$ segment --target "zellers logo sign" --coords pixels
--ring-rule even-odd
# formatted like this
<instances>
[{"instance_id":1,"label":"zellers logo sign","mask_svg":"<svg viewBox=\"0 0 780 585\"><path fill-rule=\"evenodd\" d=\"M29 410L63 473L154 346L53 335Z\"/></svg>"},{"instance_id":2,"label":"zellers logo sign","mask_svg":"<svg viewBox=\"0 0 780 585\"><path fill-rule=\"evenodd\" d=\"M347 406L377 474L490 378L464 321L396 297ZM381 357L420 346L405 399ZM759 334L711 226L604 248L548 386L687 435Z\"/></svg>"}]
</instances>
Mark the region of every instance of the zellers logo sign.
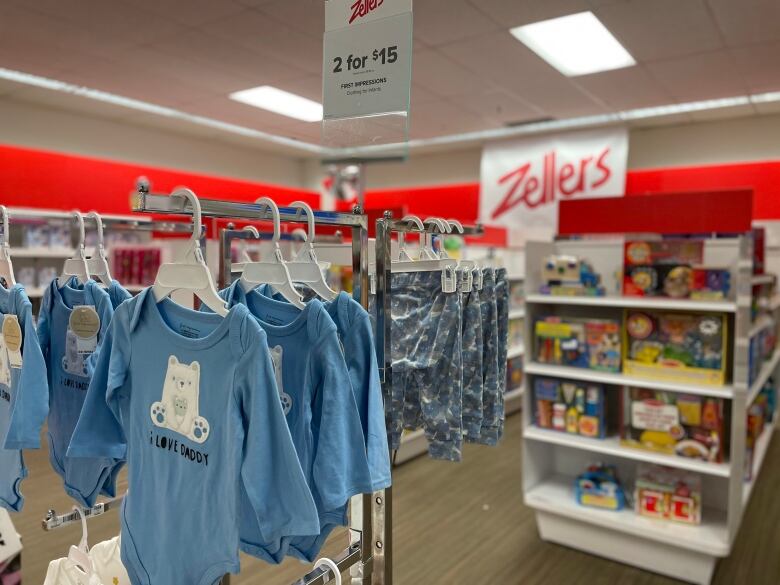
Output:
<instances>
[{"instance_id":1,"label":"zellers logo sign","mask_svg":"<svg viewBox=\"0 0 780 585\"><path fill-rule=\"evenodd\" d=\"M532 162L527 162L498 178L498 186L507 189L502 199L491 213L491 219L496 220L520 204L532 209L555 202L558 198L571 198L580 193L596 189L608 182L613 172L607 161L611 148L607 147L595 156L585 156L576 162L568 162L557 168L556 161L557 153L553 150L544 155L541 176L531 172Z\"/></svg>"},{"instance_id":2,"label":"zellers logo sign","mask_svg":"<svg viewBox=\"0 0 780 585\"><path fill-rule=\"evenodd\" d=\"M352 24L356 20L365 16L382 5L385 0L356 0L351 6L352 13L350 18L348 24Z\"/></svg>"}]
</instances>

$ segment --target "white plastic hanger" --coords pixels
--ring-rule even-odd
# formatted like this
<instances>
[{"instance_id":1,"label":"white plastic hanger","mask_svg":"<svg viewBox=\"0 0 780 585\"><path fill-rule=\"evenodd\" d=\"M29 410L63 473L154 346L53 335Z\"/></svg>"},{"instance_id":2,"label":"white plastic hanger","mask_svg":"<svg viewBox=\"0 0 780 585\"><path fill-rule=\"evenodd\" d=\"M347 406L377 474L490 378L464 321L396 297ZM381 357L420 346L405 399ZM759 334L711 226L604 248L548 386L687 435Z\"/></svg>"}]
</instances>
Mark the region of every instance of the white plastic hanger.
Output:
<instances>
[{"instance_id":1,"label":"white plastic hanger","mask_svg":"<svg viewBox=\"0 0 780 585\"><path fill-rule=\"evenodd\" d=\"M442 256L433 249L433 235L427 232L422 235L423 243L421 247L419 260L436 260L448 257L446 253ZM440 233L450 233L451 227L445 220L435 217L427 218L423 223L426 225L433 224L438 227Z\"/></svg>"},{"instance_id":2,"label":"white plastic hanger","mask_svg":"<svg viewBox=\"0 0 780 585\"><path fill-rule=\"evenodd\" d=\"M106 285L111 284L112 280L104 246L104 239L103 224L101 216L97 212L93 211L86 215L95 221L97 232L97 239L95 253L87 261L88 271L90 275L95 277L101 282Z\"/></svg>"},{"instance_id":3,"label":"white plastic hanger","mask_svg":"<svg viewBox=\"0 0 780 585\"><path fill-rule=\"evenodd\" d=\"M254 202L258 204L265 205L272 211L274 234L272 240L273 248L271 258L258 261L245 263L239 283L247 292L262 284L270 285L293 305L299 308L304 308L305 304L295 288L288 268L284 260L279 246L280 232L280 217L278 207L274 201L267 197L263 197Z\"/></svg>"},{"instance_id":4,"label":"white plastic hanger","mask_svg":"<svg viewBox=\"0 0 780 585\"><path fill-rule=\"evenodd\" d=\"M335 299L338 293L329 287L318 262L313 244L315 236L315 228L314 215L310 206L306 202L297 201L292 203L290 207L302 210L307 220L307 234L302 246L292 261L287 264L293 282L303 284L310 288L320 297L325 300Z\"/></svg>"},{"instance_id":5,"label":"white plastic hanger","mask_svg":"<svg viewBox=\"0 0 780 585\"><path fill-rule=\"evenodd\" d=\"M2 218L3 231L2 242L0 245L0 276L5 280L7 289L16 284L10 252L9 237L9 218L7 209L4 205L0 205L0 214Z\"/></svg>"},{"instance_id":6,"label":"white plastic hanger","mask_svg":"<svg viewBox=\"0 0 780 585\"><path fill-rule=\"evenodd\" d=\"M182 259L163 264L159 267L152 291L157 302L161 301L177 290L186 290L191 292L216 314L223 316L228 315L228 309L224 300L219 297L211 273L204 260L200 246L201 218L201 207L197 197L190 189L180 189L172 193L171 197L188 199L192 207L193 223L193 230L188 247Z\"/></svg>"},{"instance_id":7,"label":"white plastic hanger","mask_svg":"<svg viewBox=\"0 0 780 585\"><path fill-rule=\"evenodd\" d=\"M405 243L402 234L404 232L399 232L399 261L391 262L391 272L395 273L414 272L422 272L441 271L442 289L443 293L453 293L457 291L457 272L456 274L457 261L449 258L434 259L408 260L404 259L404 257L408 258L408 254L405 249ZM406 216L403 221L410 221L416 224L418 228L424 229L423 223L415 216ZM436 219L434 220L426 220L439 227L441 220ZM440 233L446 233L446 229L442 223L440 229Z\"/></svg>"},{"instance_id":8,"label":"white plastic hanger","mask_svg":"<svg viewBox=\"0 0 780 585\"><path fill-rule=\"evenodd\" d=\"M458 263L458 269L461 274L460 291L463 292L470 292L473 290L474 270L476 267L476 262L469 260L460 260ZM464 234L464 229L461 223L457 220L449 219L451 220L446 220L451 229L458 232L460 234ZM448 257L446 251L442 247L442 255Z\"/></svg>"},{"instance_id":9,"label":"white plastic hanger","mask_svg":"<svg viewBox=\"0 0 780 585\"><path fill-rule=\"evenodd\" d=\"M412 262L414 260L406 247L405 234L404 232L398 232L398 238L399 256L397 261L402 262ZM413 223L422 232L425 229L422 221L417 215L407 215L401 220L404 222ZM423 235L421 232L420 236L420 248L423 248Z\"/></svg>"},{"instance_id":10,"label":"white plastic hanger","mask_svg":"<svg viewBox=\"0 0 780 585\"><path fill-rule=\"evenodd\" d=\"M325 568L329 569L333 572L335 576L334 581L335 585L342 585L342 580L341 573L336 563L332 560L328 558L321 558L315 562L314 569L321 568ZM323 580L324 584L330 582L329 576L326 576Z\"/></svg>"},{"instance_id":11,"label":"white plastic hanger","mask_svg":"<svg viewBox=\"0 0 780 585\"><path fill-rule=\"evenodd\" d=\"M69 550L68 559L72 563L85 574L87 578L90 578L94 572L91 559L89 555L88 538L88 534L86 518L83 512L79 506L74 506L73 509L79 514L82 526L82 536L78 546L72 545Z\"/></svg>"},{"instance_id":12,"label":"white plastic hanger","mask_svg":"<svg viewBox=\"0 0 780 585\"><path fill-rule=\"evenodd\" d=\"M63 283L71 276L75 276L80 284L83 284L89 280L89 269L84 245L85 237L85 228L83 215L78 211L73 211L72 213L78 224L79 232L79 239L73 256L65 261L60 282Z\"/></svg>"}]
</instances>

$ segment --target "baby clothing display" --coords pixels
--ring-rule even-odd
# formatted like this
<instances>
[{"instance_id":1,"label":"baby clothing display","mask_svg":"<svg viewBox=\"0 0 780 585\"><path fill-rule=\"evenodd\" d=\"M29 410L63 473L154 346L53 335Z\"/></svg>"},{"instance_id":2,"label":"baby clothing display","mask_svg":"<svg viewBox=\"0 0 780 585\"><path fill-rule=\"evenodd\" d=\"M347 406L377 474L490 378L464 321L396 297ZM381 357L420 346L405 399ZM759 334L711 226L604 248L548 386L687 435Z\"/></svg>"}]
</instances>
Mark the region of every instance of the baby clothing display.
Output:
<instances>
[{"instance_id":1,"label":"baby clothing display","mask_svg":"<svg viewBox=\"0 0 780 585\"><path fill-rule=\"evenodd\" d=\"M167 298L158 303L149 288L118 307L95 366L84 407L68 451L69 457L106 461L105 470L125 459L129 467L129 489L121 511L121 557L133 585L209 585L218 583L225 573L239 571L239 523L248 520L264 538L273 543L291 535L317 535L320 531L317 509L302 470L281 405L265 333L243 304L235 304L225 317L186 309ZM94 503L94 491L80 494L88 504ZM98 481L104 471L93 466L92 482ZM243 486L242 500L237 486Z\"/></svg>"},{"instance_id":2,"label":"baby clothing display","mask_svg":"<svg viewBox=\"0 0 780 585\"><path fill-rule=\"evenodd\" d=\"M2 328L0 332L0 431L3 447L0 451L0 471L2 478L0 485L0 505L12 511L20 511L23 505L23 498L19 487L27 473L21 449L37 449L40 445L40 428L48 413L46 377L46 368L33 324L32 306L22 286L16 285L8 289L0 287L0 312L2 316ZM13 416L14 410L18 410L20 416Z\"/></svg>"},{"instance_id":3,"label":"baby clothing display","mask_svg":"<svg viewBox=\"0 0 780 585\"><path fill-rule=\"evenodd\" d=\"M105 585L131 585L130 579L124 566L121 560L120 552L121 540L119 536L117 536L92 546L89 552L94 571Z\"/></svg>"}]
</instances>

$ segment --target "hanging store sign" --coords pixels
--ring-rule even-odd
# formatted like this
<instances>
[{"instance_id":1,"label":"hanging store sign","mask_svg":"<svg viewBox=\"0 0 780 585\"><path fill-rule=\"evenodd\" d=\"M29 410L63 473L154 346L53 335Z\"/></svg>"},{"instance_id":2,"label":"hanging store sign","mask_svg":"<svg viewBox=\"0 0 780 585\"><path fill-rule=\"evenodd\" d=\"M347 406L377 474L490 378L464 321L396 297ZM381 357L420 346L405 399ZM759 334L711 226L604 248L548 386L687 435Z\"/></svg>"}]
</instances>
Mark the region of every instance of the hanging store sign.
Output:
<instances>
[{"instance_id":1,"label":"hanging store sign","mask_svg":"<svg viewBox=\"0 0 780 585\"><path fill-rule=\"evenodd\" d=\"M324 37L323 88L324 120L367 116L390 113L408 112L411 80L412 26L412 0L326 0L326 29Z\"/></svg>"},{"instance_id":2,"label":"hanging store sign","mask_svg":"<svg viewBox=\"0 0 780 585\"><path fill-rule=\"evenodd\" d=\"M486 145L483 150L481 168L480 221L487 225L499 225L522 230L531 237L549 238L557 232L558 202L565 199L619 196L624 195L627 164L628 133L626 128L606 128L500 142Z\"/></svg>"}]
</instances>

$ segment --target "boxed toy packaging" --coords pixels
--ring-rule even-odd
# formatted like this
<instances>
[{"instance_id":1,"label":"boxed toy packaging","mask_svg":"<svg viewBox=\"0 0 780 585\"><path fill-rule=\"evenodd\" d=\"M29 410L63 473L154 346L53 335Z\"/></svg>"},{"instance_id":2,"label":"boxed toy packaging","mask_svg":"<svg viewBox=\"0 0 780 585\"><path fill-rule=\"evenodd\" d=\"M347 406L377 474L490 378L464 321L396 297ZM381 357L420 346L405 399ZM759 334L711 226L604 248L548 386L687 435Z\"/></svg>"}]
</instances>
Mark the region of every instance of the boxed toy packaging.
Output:
<instances>
[{"instance_id":1,"label":"boxed toy packaging","mask_svg":"<svg viewBox=\"0 0 780 585\"><path fill-rule=\"evenodd\" d=\"M595 464L590 466L586 471L578 476L575 483L575 496L578 503L583 506L592 507L617 511L622 510L627 504L624 490L617 476L616 466L611 465Z\"/></svg>"},{"instance_id":2,"label":"boxed toy packaging","mask_svg":"<svg viewBox=\"0 0 780 585\"><path fill-rule=\"evenodd\" d=\"M542 284L539 291L542 294L569 296L602 296L606 293L601 283L601 278L593 269L590 263L583 259L575 256L561 255L551 255L543 260L541 272Z\"/></svg>"},{"instance_id":3,"label":"boxed toy packaging","mask_svg":"<svg viewBox=\"0 0 780 585\"><path fill-rule=\"evenodd\" d=\"M701 500L701 478L695 473L648 464L640 464L635 485L635 497L637 513L642 516L690 524L700 524L702 507Z\"/></svg>"},{"instance_id":4,"label":"boxed toy packaging","mask_svg":"<svg viewBox=\"0 0 780 585\"><path fill-rule=\"evenodd\" d=\"M727 434L725 427L726 416L724 412L725 407L723 399L629 387L624 389L621 412L621 441L623 445L714 462L722 462L725 457L725 446Z\"/></svg>"},{"instance_id":5,"label":"boxed toy packaging","mask_svg":"<svg viewBox=\"0 0 780 585\"><path fill-rule=\"evenodd\" d=\"M534 327L536 360L541 363L586 368L605 371L616 372L620 371L621 347L618 322L610 320L581 319L552 316L537 320Z\"/></svg>"},{"instance_id":6,"label":"boxed toy packaging","mask_svg":"<svg viewBox=\"0 0 780 585\"><path fill-rule=\"evenodd\" d=\"M626 310L624 318L624 339L625 355L622 368L625 374L694 384L723 385L726 379L726 330L727 324L725 314L695 314Z\"/></svg>"},{"instance_id":7,"label":"boxed toy packaging","mask_svg":"<svg viewBox=\"0 0 780 585\"><path fill-rule=\"evenodd\" d=\"M606 434L606 410L604 385L540 377L534 380L534 404L536 425L542 428L597 438L604 438Z\"/></svg>"}]
</instances>

